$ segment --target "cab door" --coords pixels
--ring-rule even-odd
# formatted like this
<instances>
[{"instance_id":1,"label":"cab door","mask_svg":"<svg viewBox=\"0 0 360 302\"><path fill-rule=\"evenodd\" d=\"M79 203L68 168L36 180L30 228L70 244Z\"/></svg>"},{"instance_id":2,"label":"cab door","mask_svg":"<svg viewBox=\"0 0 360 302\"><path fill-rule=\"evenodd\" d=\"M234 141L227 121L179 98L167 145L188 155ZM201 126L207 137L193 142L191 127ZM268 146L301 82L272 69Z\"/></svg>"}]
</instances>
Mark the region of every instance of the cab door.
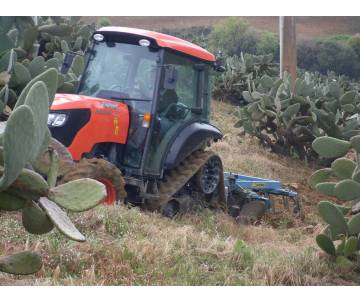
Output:
<instances>
[{"instance_id":1,"label":"cab door","mask_svg":"<svg viewBox=\"0 0 360 302\"><path fill-rule=\"evenodd\" d=\"M153 123L148 151L146 155L144 169L145 174L156 175L160 175L162 170L162 165L164 157L171 143L183 127L195 119L199 119L199 113L194 113L192 109L199 107L198 91L199 87L200 72L194 68L195 60L184 56L168 52L164 53L164 64L161 72L160 83L158 91L156 110L153 119Z\"/></svg>"}]
</instances>

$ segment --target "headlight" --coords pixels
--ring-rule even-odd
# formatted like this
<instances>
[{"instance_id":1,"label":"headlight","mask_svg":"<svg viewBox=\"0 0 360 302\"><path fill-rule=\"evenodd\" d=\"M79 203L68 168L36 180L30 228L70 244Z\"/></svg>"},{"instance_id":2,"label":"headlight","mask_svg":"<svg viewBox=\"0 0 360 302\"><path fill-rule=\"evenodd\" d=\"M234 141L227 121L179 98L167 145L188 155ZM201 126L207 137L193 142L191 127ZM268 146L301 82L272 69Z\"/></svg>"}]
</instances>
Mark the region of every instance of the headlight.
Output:
<instances>
[{"instance_id":1,"label":"headlight","mask_svg":"<svg viewBox=\"0 0 360 302\"><path fill-rule=\"evenodd\" d=\"M63 126L65 123L67 119L67 115L62 113L50 113L48 116L48 120L47 122L48 126L59 127Z\"/></svg>"}]
</instances>

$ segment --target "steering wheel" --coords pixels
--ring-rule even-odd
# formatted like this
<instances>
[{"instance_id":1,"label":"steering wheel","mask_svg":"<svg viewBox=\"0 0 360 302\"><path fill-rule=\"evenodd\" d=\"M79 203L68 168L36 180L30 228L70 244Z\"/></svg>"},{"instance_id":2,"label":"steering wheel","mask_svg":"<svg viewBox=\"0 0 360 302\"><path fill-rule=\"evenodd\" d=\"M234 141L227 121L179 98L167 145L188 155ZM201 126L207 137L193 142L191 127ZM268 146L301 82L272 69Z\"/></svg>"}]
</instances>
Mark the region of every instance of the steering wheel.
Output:
<instances>
[{"instance_id":1,"label":"steering wheel","mask_svg":"<svg viewBox=\"0 0 360 302\"><path fill-rule=\"evenodd\" d=\"M116 88L120 88L123 86L119 84L114 84L108 89L111 90L112 90Z\"/></svg>"},{"instance_id":2,"label":"steering wheel","mask_svg":"<svg viewBox=\"0 0 360 302\"><path fill-rule=\"evenodd\" d=\"M134 88L136 87L130 88L132 87L128 87L124 88L122 92L129 94L131 96L132 96L135 94L133 93L141 95L141 98L147 99L148 98L146 94L139 88Z\"/></svg>"},{"instance_id":3,"label":"steering wheel","mask_svg":"<svg viewBox=\"0 0 360 302\"><path fill-rule=\"evenodd\" d=\"M161 117L169 119L174 119L174 117L170 116L170 113L173 114L172 110L175 108L176 108L176 112L177 114L182 111L183 112L190 109L189 107L184 104L180 102L176 103L173 103L168 106L161 116Z\"/></svg>"}]
</instances>

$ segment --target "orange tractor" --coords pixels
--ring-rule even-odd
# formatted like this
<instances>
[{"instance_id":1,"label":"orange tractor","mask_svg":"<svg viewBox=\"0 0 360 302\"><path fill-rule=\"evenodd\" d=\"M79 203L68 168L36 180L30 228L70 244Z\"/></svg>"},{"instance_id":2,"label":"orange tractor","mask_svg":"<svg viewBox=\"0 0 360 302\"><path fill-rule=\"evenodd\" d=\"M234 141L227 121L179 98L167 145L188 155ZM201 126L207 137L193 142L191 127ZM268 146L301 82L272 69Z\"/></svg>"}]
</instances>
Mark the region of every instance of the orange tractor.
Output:
<instances>
[{"instance_id":1,"label":"orange tractor","mask_svg":"<svg viewBox=\"0 0 360 302\"><path fill-rule=\"evenodd\" d=\"M224 174L220 157L212 152L204 150L213 142L222 138L222 132L209 122L210 106L210 76L213 71L221 70L214 55L196 45L172 36L145 30L119 27L105 27L96 31L92 37L92 44L86 55L86 62L76 94L56 94L48 119L48 125L53 137L67 148L61 148L61 144L53 143L63 161L70 163L60 176L63 182L84 177L97 179L106 185L108 195L105 202L110 204L120 200L152 210L158 210L171 217L180 211L185 211L198 205L219 208L225 199ZM70 53L65 57L63 71L70 66L73 57Z\"/></svg>"}]
</instances>

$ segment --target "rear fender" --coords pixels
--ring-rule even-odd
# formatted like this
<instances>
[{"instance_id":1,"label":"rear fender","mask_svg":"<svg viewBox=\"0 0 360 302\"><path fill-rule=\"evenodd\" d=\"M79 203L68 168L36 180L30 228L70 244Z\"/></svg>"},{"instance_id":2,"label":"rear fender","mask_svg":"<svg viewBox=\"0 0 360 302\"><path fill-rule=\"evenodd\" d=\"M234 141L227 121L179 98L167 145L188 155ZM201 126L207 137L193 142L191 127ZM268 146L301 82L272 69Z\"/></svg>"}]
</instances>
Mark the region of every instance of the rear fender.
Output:
<instances>
[{"instance_id":1,"label":"rear fender","mask_svg":"<svg viewBox=\"0 0 360 302\"><path fill-rule=\"evenodd\" d=\"M166 155L164 165L165 169L173 169L182 161L192 153L197 150L198 150L207 143L213 140L217 141L223 137L222 132L216 127L210 124L201 122L195 122L183 128L172 143Z\"/></svg>"}]
</instances>

